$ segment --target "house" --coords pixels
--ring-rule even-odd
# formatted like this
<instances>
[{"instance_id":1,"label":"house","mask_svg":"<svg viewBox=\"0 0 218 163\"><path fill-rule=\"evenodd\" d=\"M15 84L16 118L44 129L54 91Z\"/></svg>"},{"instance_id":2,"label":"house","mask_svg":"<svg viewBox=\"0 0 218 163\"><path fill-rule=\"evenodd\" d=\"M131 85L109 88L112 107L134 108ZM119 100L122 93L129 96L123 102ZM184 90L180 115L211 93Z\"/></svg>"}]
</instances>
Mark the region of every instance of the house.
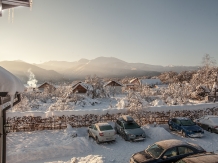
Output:
<instances>
[{"instance_id":1,"label":"house","mask_svg":"<svg viewBox=\"0 0 218 163\"><path fill-rule=\"evenodd\" d=\"M130 79L130 84L136 85L140 85L140 79L136 78L135 78L131 80Z\"/></svg>"},{"instance_id":2,"label":"house","mask_svg":"<svg viewBox=\"0 0 218 163\"><path fill-rule=\"evenodd\" d=\"M31 5L31 4L30 0L0 0L0 18L2 15L2 10L8 9L21 6L28 7L32 6Z\"/></svg>"},{"instance_id":3,"label":"house","mask_svg":"<svg viewBox=\"0 0 218 163\"><path fill-rule=\"evenodd\" d=\"M104 85L105 88L112 89L116 92L122 92L122 89L123 85L117 81L111 80L106 83Z\"/></svg>"},{"instance_id":4,"label":"house","mask_svg":"<svg viewBox=\"0 0 218 163\"><path fill-rule=\"evenodd\" d=\"M73 93L86 94L88 90L92 90L92 86L90 84L82 82L74 82L72 86L73 91L72 89Z\"/></svg>"},{"instance_id":5,"label":"house","mask_svg":"<svg viewBox=\"0 0 218 163\"><path fill-rule=\"evenodd\" d=\"M51 83L50 82L46 82L44 83L39 86L38 85L38 90L42 92L47 91L50 93L51 93L57 89L57 87Z\"/></svg>"}]
</instances>

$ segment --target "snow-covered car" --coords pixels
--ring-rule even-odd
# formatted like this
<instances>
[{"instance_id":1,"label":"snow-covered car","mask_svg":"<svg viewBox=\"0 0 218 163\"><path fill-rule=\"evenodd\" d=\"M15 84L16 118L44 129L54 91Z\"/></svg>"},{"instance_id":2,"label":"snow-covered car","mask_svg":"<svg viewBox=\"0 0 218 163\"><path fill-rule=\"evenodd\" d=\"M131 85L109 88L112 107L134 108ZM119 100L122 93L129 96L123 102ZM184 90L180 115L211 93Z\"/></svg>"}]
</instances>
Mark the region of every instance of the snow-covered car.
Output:
<instances>
[{"instance_id":1,"label":"snow-covered car","mask_svg":"<svg viewBox=\"0 0 218 163\"><path fill-rule=\"evenodd\" d=\"M190 155L192 155L200 153L204 153L205 151L203 148L198 145L181 141L182 140L171 139L169 140L165 140L157 142L154 144L150 146L146 149L137 153L133 154L131 158L130 159L130 163L168 163L175 162L181 159Z\"/></svg>"},{"instance_id":2,"label":"snow-covered car","mask_svg":"<svg viewBox=\"0 0 218 163\"><path fill-rule=\"evenodd\" d=\"M146 137L144 130L142 130L140 126L136 123L132 117L128 115L123 115L122 117L118 118L116 122L115 121L115 126L114 128L117 133L121 135L124 139L125 140L127 141L131 140L136 141L144 140Z\"/></svg>"},{"instance_id":3,"label":"snow-covered car","mask_svg":"<svg viewBox=\"0 0 218 163\"><path fill-rule=\"evenodd\" d=\"M93 125L88 127L88 133L89 137L93 137L96 141L98 144L102 142L113 141L117 140L116 139L116 133L112 126L108 123L95 123L97 124L93 124Z\"/></svg>"},{"instance_id":4,"label":"snow-covered car","mask_svg":"<svg viewBox=\"0 0 218 163\"><path fill-rule=\"evenodd\" d=\"M175 130L182 133L183 136L185 137L189 136L190 137L202 137L204 134L204 132L202 128L200 127L194 122L189 118L183 117L177 117L170 119L168 122L168 123L170 130Z\"/></svg>"},{"instance_id":5,"label":"snow-covered car","mask_svg":"<svg viewBox=\"0 0 218 163\"><path fill-rule=\"evenodd\" d=\"M217 163L218 161L218 155L213 153L204 153L202 154L198 154L189 156L178 161L175 163Z\"/></svg>"},{"instance_id":6,"label":"snow-covered car","mask_svg":"<svg viewBox=\"0 0 218 163\"><path fill-rule=\"evenodd\" d=\"M209 131L210 132L218 133L218 116L210 115L208 115L203 117L199 119L198 119L195 121L199 126L205 130Z\"/></svg>"}]
</instances>

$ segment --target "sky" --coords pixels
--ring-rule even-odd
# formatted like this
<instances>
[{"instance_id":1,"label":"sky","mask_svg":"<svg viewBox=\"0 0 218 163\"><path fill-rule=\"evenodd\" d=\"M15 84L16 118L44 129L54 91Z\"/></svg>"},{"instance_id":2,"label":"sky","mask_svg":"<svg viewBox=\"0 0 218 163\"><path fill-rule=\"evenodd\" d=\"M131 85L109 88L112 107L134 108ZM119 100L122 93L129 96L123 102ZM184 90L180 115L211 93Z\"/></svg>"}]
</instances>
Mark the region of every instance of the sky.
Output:
<instances>
[{"instance_id":1,"label":"sky","mask_svg":"<svg viewBox=\"0 0 218 163\"><path fill-rule=\"evenodd\" d=\"M191 66L200 65L203 57L206 53L218 61L218 0L106 0L108 1L97 0L33 0L33 7L31 12L29 8L19 7L14 9L14 19L9 18L8 10L3 11L3 15L0 19L0 61L7 60L22 60L31 63L42 63L50 60L71 61L75 61L82 58L93 59L101 56L118 58L128 62L137 62L158 65L182 65Z\"/></svg>"}]
</instances>

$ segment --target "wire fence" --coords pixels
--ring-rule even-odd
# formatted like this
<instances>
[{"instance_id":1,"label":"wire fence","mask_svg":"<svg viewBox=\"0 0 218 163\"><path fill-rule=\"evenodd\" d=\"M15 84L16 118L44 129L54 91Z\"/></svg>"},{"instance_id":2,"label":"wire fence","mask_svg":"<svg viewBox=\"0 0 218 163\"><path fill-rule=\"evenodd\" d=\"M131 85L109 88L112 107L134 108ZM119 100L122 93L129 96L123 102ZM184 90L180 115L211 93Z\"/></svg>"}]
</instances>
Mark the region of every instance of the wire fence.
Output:
<instances>
[{"instance_id":1,"label":"wire fence","mask_svg":"<svg viewBox=\"0 0 218 163\"><path fill-rule=\"evenodd\" d=\"M56 116L45 118L43 118L39 116L36 117L28 116L19 117L7 118L7 132L20 132L27 131L48 130L54 130L65 129L67 126L67 124L70 124L71 126L76 128L81 127L85 127L89 126L94 123L105 122L114 122L121 116L125 114L118 113L119 114L110 114L100 115L88 114L80 116L74 115L64 116ZM140 111L127 111L129 112L125 113L133 117L136 122L141 125L150 124L155 122L157 124L162 124L167 123L170 118L177 117L188 117L192 119L197 119L203 116L208 115L218 115L218 108L207 108L209 109L199 110L188 110L174 111L162 112Z\"/></svg>"}]
</instances>

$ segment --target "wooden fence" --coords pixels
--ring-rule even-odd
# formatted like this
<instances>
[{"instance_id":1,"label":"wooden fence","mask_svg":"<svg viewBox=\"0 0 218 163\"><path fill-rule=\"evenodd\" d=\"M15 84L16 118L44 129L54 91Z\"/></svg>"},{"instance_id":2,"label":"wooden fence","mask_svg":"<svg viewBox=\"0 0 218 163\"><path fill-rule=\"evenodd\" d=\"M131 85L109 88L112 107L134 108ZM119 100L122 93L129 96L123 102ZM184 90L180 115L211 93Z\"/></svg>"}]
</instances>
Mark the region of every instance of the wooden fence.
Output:
<instances>
[{"instance_id":1,"label":"wooden fence","mask_svg":"<svg viewBox=\"0 0 218 163\"><path fill-rule=\"evenodd\" d=\"M89 114L81 116L72 115L68 116L55 116L47 118L27 116L22 117L18 117L8 118L7 120L8 132L33 131L40 130L51 130L64 129L68 126L66 125L69 124L73 127L85 127L89 126L94 123L103 122L115 122L117 118L121 116L122 114L120 113L118 114L113 114L99 115ZM138 124L143 125L152 123L156 122L158 124L162 124L167 123L167 122L170 118L177 117L188 117L192 119L196 119L201 117L205 115L218 115L218 108L207 108L209 109L199 110L187 110L162 112L158 112L144 111L133 112L129 111L127 114L133 117Z\"/></svg>"}]
</instances>

